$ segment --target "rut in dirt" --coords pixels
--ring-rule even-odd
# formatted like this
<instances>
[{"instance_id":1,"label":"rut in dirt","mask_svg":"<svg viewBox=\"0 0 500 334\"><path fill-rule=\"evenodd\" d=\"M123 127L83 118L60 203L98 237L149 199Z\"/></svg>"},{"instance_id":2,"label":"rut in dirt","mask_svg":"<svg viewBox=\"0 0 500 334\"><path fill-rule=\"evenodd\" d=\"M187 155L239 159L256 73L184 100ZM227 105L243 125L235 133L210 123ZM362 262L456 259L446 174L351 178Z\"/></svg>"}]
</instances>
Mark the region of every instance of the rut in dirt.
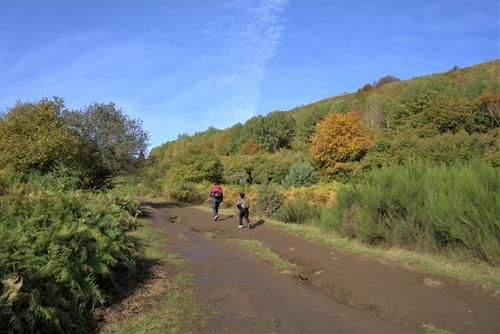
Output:
<instances>
[{"instance_id":1,"label":"rut in dirt","mask_svg":"<svg viewBox=\"0 0 500 334\"><path fill-rule=\"evenodd\" d=\"M482 288L432 275L410 271L372 261L302 239L279 229L264 224L250 231L237 228L236 218L224 217L222 222L214 223L209 214L195 209L156 204L151 211L154 225L167 231L169 236L170 251L180 254L190 260L192 271L196 278L199 300L207 317L205 325L196 329L203 333L272 333L405 333L422 332L421 325L426 324L450 330L455 333L500 333L500 326L497 320L500 313L500 305L498 297L490 295ZM298 266L287 276L226 240L239 238L259 240L283 258Z\"/></svg>"}]
</instances>

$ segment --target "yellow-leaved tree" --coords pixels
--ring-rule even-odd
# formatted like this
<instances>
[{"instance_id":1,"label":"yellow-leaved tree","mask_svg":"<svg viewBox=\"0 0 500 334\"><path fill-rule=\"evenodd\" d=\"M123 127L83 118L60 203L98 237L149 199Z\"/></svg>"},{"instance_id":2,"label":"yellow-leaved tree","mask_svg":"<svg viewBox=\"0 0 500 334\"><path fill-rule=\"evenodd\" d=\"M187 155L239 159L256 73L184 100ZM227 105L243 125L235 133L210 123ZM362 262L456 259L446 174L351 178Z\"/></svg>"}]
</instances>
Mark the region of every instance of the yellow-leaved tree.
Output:
<instances>
[{"instance_id":1,"label":"yellow-leaved tree","mask_svg":"<svg viewBox=\"0 0 500 334\"><path fill-rule=\"evenodd\" d=\"M317 162L322 172L327 175L351 174L356 171L356 164L364 155L373 142L368 132L363 126L360 116L356 112L343 113L332 112L324 119L316 125L316 131L311 140L309 149L311 157Z\"/></svg>"}]
</instances>

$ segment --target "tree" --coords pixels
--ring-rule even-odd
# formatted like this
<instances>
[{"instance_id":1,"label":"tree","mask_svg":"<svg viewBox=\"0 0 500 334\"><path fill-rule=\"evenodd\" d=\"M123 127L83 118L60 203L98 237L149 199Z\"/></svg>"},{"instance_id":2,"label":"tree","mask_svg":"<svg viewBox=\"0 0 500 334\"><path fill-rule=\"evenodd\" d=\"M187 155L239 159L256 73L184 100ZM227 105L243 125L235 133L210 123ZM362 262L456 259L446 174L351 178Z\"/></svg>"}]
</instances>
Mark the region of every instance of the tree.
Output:
<instances>
[{"instance_id":1,"label":"tree","mask_svg":"<svg viewBox=\"0 0 500 334\"><path fill-rule=\"evenodd\" d=\"M394 105L393 99L391 97L373 92L366 99L363 106L365 111L362 115L365 124L369 129L374 130L378 130L382 128L387 127L386 116Z\"/></svg>"},{"instance_id":2,"label":"tree","mask_svg":"<svg viewBox=\"0 0 500 334\"><path fill-rule=\"evenodd\" d=\"M308 109L295 116L296 122L296 129L292 147L296 150L306 152L309 145L310 138L315 133L316 124L326 116L326 113L316 109Z\"/></svg>"},{"instance_id":3,"label":"tree","mask_svg":"<svg viewBox=\"0 0 500 334\"><path fill-rule=\"evenodd\" d=\"M285 186L305 186L317 183L319 181L319 177L318 173L312 165L308 162L301 161L297 161L290 166L288 173L284 179L282 183Z\"/></svg>"},{"instance_id":4,"label":"tree","mask_svg":"<svg viewBox=\"0 0 500 334\"><path fill-rule=\"evenodd\" d=\"M363 126L359 117L356 113L352 113L343 114L332 112L322 121L318 123L316 133L311 140L310 149L310 155L318 164L324 173L328 175L334 175L340 172L345 172L346 168L352 171L353 163L361 159L372 144L372 140Z\"/></svg>"},{"instance_id":5,"label":"tree","mask_svg":"<svg viewBox=\"0 0 500 334\"><path fill-rule=\"evenodd\" d=\"M488 91L483 93L476 99L476 103L479 109L479 114L477 117L479 121L492 128L496 128L500 127L500 93L496 93L494 94Z\"/></svg>"},{"instance_id":6,"label":"tree","mask_svg":"<svg viewBox=\"0 0 500 334\"><path fill-rule=\"evenodd\" d=\"M400 79L394 76L389 75L387 76L382 77L373 83L373 87L377 88L382 87L382 86L392 82L396 82L400 81Z\"/></svg>"},{"instance_id":7,"label":"tree","mask_svg":"<svg viewBox=\"0 0 500 334\"><path fill-rule=\"evenodd\" d=\"M367 84L363 85L359 90L358 88L358 92L368 92L372 90L373 88L374 87L370 84Z\"/></svg>"},{"instance_id":8,"label":"tree","mask_svg":"<svg viewBox=\"0 0 500 334\"><path fill-rule=\"evenodd\" d=\"M114 103L104 104L95 103L80 111L66 112L64 116L67 124L77 132L80 141L81 167L88 172L97 183L104 182L111 177L121 174L130 172L135 170L146 149L148 135L142 128L142 124L140 120L130 118L116 107Z\"/></svg>"},{"instance_id":9,"label":"tree","mask_svg":"<svg viewBox=\"0 0 500 334\"><path fill-rule=\"evenodd\" d=\"M61 115L64 109L63 99L55 98L51 100L43 99L36 103L23 103L19 102L0 119L0 168L11 168L22 174L35 170L48 171L60 166L70 166L74 165L78 149L78 138L74 132L62 122Z\"/></svg>"},{"instance_id":10,"label":"tree","mask_svg":"<svg viewBox=\"0 0 500 334\"><path fill-rule=\"evenodd\" d=\"M256 140L259 145L265 150L272 153L276 153L283 148L289 147L295 133L296 124L295 123L295 119L287 113L275 111L259 119L259 122L255 130Z\"/></svg>"},{"instance_id":11,"label":"tree","mask_svg":"<svg viewBox=\"0 0 500 334\"><path fill-rule=\"evenodd\" d=\"M259 151L259 147L255 139L250 139L244 143L241 147L240 150L240 154L243 155L252 155L258 152Z\"/></svg>"},{"instance_id":12,"label":"tree","mask_svg":"<svg viewBox=\"0 0 500 334\"><path fill-rule=\"evenodd\" d=\"M166 173L166 179L168 184L191 182L196 183L204 181L215 182L221 182L223 178L224 168L220 159L213 153L201 151L184 151L168 170Z\"/></svg>"},{"instance_id":13,"label":"tree","mask_svg":"<svg viewBox=\"0 0 500 334\"><path fill-rule=\"evenodd\" d=\"M391 87L392 93L387 95L393 95L390 101L386 101L384 108L384 115L386 126L392 130L405 125L410 119L427 110L432 104L435 99L444 99L459 98L463 95L458 84L451 79L441 76L435 77L424 77L411 80L402 85L392 85L384 88L384 95L386 95L387 87Z\"/></svg>"},{"instance_id":14,"label":"tree","mask_svg":"<svg viewBox=\"0 0 500 334\"><path fill-rule=\"evenodd\" d=\"M237 124L226 130L227 134L227 137L224 144L223 151L227 154L234 154L238 152L243 142L247 139L248 135L244 133L244 128L241 123L237 123Z\"/></svg>"}]
</instances>

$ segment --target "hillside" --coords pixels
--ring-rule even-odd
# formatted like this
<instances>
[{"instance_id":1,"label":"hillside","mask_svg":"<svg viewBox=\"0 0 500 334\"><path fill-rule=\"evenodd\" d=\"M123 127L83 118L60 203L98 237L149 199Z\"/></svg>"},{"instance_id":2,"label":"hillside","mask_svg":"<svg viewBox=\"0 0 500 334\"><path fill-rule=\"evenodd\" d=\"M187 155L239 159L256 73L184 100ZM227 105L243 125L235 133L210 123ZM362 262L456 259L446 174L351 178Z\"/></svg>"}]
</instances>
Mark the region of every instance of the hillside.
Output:
<instances>
[{"instance_id":1,"label":"hillside","mask_svg":"<svg viewBox=\"0 0 500 334\"><path fill-rule=\"evenodd\" d=\"M489 62L461 69L453 69L444 73L434 74L403 81L396 81L391 77L386 77L373 84L366 85L354 93L337 96L295 108L287 112L272 112L264 116L257 116L242 124L238 124L223 130L211 129L167 143L152 149L149 161L157 176L169 174L180 165L193 167L186 169L182 167L185 181L197 182L221 177L226 183L260 183L271 181L280 184L292 162L296 160L310 161L309 150L310 139L316 130L316 124L331 112L345 113L356 112L375 143L354 159L343 159L349 175L360 169L370 169L376 166L388 165L403 161L411 156L420 156L438 161L466 160L472 156L479 156L499 165L498 148L496 143L499 115L500 59ZM192 157L199 155L205 161L198 167ZM331 173L326 173L316 162L312 161L327 179L332 177ZM239 155L246 157L247 165L240 165ZM219 175L210 171L220 170L220 163L225 171Z\"/></svg>"},{"instance_id":2,"label":"hillside","mask_svg":"<svg viewBox=\"0 0 500 334\"><path fill-rule=\"evenodd\" d=\"M191 136L184 136L153 149L148 159L145 173L150 184L171 200L199 203L205 200L209 182L223 182L227 193L225 203L233 206L240 191L245 191L259 214L294 223L309 223L370 244L396 246L434 253L455 254L463 258L475 258L497 266L500 262L500 226L496 217L500 216L500 208L498 204L500 160L500 59L474 66L402 81L392 77L385 77L352 93L326 99L285 112L273 112L223 130L211 129Z\"/></svg>"}]
</instances>

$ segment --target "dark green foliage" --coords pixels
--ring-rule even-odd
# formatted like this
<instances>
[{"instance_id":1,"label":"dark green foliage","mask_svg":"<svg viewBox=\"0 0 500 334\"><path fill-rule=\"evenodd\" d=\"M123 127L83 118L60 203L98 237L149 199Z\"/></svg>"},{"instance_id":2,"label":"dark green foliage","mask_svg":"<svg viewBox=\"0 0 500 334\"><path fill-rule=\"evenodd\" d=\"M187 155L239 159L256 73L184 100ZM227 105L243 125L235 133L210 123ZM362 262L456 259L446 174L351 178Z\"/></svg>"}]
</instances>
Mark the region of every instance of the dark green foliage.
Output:
<instances>
[{"instance_id":1,"label":"dark green foliage","mask_svg":"<svg viewBox=\"0 0 500 334\"><path fill-rule=\"evenodd\" d=\"M296 223L300 224L308 221L315 218L319 216L319 209L311 205L306 198L298 197L291 200L286 200L277 211L275 214L276 218L283 222L290 223Z\"/></svg>"},{"instance_id":2,"label":"dark green foliage","mask_svg":"<svg viewBox=\"0 0 500 334\"><path fill-rule=\"evenodd\" d=\"M284 112L276 112L269 113L269 114L259 119L260 120L254 130L256 141L263 149L274 153L280 150L280 149L289 147L294 136L296 124L294 118L290 115Z\"/></svg>"},{"instance_id":3,"label":"dark green foliage","mask_svg":"<svg viewBox=\"0 0 500 334\"><path fill-rule=\"evenodd\" d=\"M375 146L371 148L365 157L362 161L362 168L368 170L402 163L413 158L417 158L450 164L463 161L467 161L476 158L487 160L498 166L499 137L500 139L499 129L494 129L484 133L476 133L468 134L465 130L461 130L456 133L448 132L429 137L423 138L414 133L399 133L379 139Z\"/></svg>"},{"instance_id":4,"label":"dark green foliage","mask_svg":"<svg viewBox=\"0 0 500 334\"><path fill-rule=\"evenodd\" d=\"M348 235L370 243L383 243L432 251L451 251L466 252L493 265L500 264L500 179L500 171L485 162L475 160L468 163L450 166L419 161L408 162L405 166L394 166L374 171L363 181L352 186L346 186L337 194L337 203L333 213L324 212L334 220L320 219L319 224L328 224Z\"/></svg>"},{"instance_id":5,"label":"dark green foliage","mask_svg":"<svg viewBox=\"0 0 500 334\"><path fill-rule=\"evenodd\" d=\"M128 277L134 272L133 243L126 235L126 231L136 226L135 216L139 214L137 206L108 194L97 194L78 191L45 190L39 189L35 191L38 185L51 184L58 188L58 182L49 181L28 186L18 185L0 198L0 302L0 332L64 333L85 332L93 310L96 305L103 304L108 294L118 287L119 281Z\"/></svg>"},{"instance_id":6,"label":"dark green foliage","mask_svg":"<svg viewBox=\"0 0 500 334\"><path fill-rule=\"evenodd\" d=\"M296 130L294 139L292 145L293 149L301 151L307 152L309 145L310 139L314 133L316 129L316 124L320 121L325 117L327 113L321 110L317 110L312 108L309 108L300 113L295 114L296 124Z\"/></svg>"},{"instance_id":7,"label":"dark green foliage","mask_svg":"<svg viewBox=\"0 0 500 334\"><path fill-rule=\"evenodd\" d=\"M311 164L307 162L301 161L297 161L290 166L288 173L281 183L285 186L305 186L314 184L319 181L319 174Z\"/></svg>"},{"instance_id":8,"label":"dark green foliage","mask_svg":"<svg viewBox=\"0 0 500 334\"><path fill-rule=\"evenodd\" d=\"M289 168L293 161L293 157L284 152L283 153L274 155L264 153L256 155L249 161L249 170L251 174L250 183L263 184L271 182L279 184L284 178Z\"/></svg>"},{"instance_id":9,"label":"dark green foliage","mask_svg":"<svg viewBox=\"0 0 500 334\"><path fill-rule=\"evenodd\" d=\"M281 149L289 147L294 136L296 127L295 120L291 115L285 112L274 111L264 116L257 116L250 119L243 125L238 124L232 128L227 144L230 152L235 153L239 152L241 145L247 142L251 139L255 140L263 150L273 153L277 152Z\"/></svg>"},{"instance_id":10,"label":"dark green foliage","mask_svg":"<svg viewBox=\"0 0 500 334\"><path fill-rule=\"evenodd\" d=\"M31 187L35 189L49 190L66 191L80 189L82 188L82 180L81 175L77 172L71 169L64 167L59 167L48 173L43 173L39 171L35 171L31 173L28 177L26 187Z\"/></svg>"},{"instance_id":11,"label":"dark green foliage","mask_svg":"<svg viewBox=\"0 0 500 334\"><path fill-rule=\"evenodd\" d=\"M148 135L142 128L142 124L140 120L130 118L112 103L106 104L95 103L80 111L68 111L64 113L64 122L77 132L79 140L79 153L78 166L90 179L96 185L105 184L112 177L132 172L139 168L145 153Z\"/></svg>"},{"instance_id":12,"label":"dark green foliage","mask_svg":"<svg viewBox=\"0 0 500 334\"><path fill-rule=\"evenodd\" d=\"M266 216L271 216L280 208L284 201L283 197L277 190L275 185L271 184L264 184L257 187L256 199L253 207L255 208L257 212Z\"/></svg>"},{"instance_id":13,"label":"dark green foliage","mask_svg":"<svg viewBox=\"0 0 500 334\"><path fill-rule=\"evenodd\" d=\"M235 125L227 130L226 139L223 143L219 145L219 146L222 151L224 155L235 154L239 152L241 146L245 141L249 139L249 131L243 131L243 126L240 122Z\"/></svg>"}]
</instances>

